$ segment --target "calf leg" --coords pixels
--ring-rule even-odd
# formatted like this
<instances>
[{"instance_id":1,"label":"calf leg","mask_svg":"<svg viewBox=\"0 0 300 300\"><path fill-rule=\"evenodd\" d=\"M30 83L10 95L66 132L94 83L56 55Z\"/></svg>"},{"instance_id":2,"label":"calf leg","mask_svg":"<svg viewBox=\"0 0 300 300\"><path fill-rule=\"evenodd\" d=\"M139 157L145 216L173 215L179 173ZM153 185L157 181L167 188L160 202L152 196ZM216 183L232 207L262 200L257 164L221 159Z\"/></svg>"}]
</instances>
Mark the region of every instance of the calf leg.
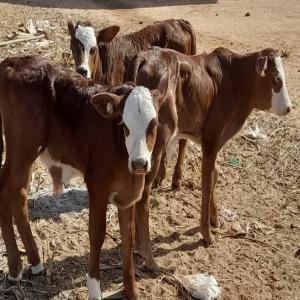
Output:
<instances>
[{"instance_id":1,"label":"calf leg","mask_svg":"<svg viewBox=\"0 0 300 300\"><path fill-rule=\"evenodd\" d=\"M135 300L139 299L135 279L134 267L133 262L133 249L135 234L134 212L135 210L134 206L124 209L118 209L118 213L122 243L122 249L123 271L123 278L125 291L127 296L129 300Z\"/></svg>"},{"instance_id":2,"label":"calf leg","mask_svg":"<svg viewBox=\"0 0 300 300\"><path fill-rule=\"evenodd\" d=\"M159 272L159 267L156 263L153 256L150 238L149 213L149 205L150 191L151 189L149 185L143 191L142 199L136 203L136 214L137 244L140 255L144 258L145 262L145 266L150 270L154 272Z\"/></svg>"},{"instance_id":3,"label":"calf leg","mask_svg":"<svg viewBox=\"0 0 300 300\"><path fill-rule=\"evenodd\" d=\"M172 187L173 189L177 189L180 188L182 182L183 172L183 167L184 159L186 151L186 147L187 141L186 139L180 139L179 142L178 156L177 161L173 175L172 182Z\"/></svg>"},{"instance_id":4,"label":"calf leg","mask_svg":"<svg viewBox=\"0 0 300 300\"><path fill-rule=\"evenodd\" d=\"M159 168L158 168L156 176L154 180L153 185L155 187L161 186L162 183L166 176L167 168L167 158L166 151L164 151L160 160Z\"/></svg>"},{"instance_id":5,"label":"calf leg","mask_svg":"<svg viewBox=\"0 0 300 300\"><path fill-rule=\"evenodd\" d=\"M203 148L202 167L202 210L201 219L200 230L203 236L203 237L207 244L212 244L214 241L213 237L211 233L210 225L211 206L212 196L214 184L214 168L217 152L213 149L208 149L204 144Z\"/></svg>"},{"instance_id":6,"label":"calf leg","mask_svg":"<svg viewBox=\"0 0 300 300\"><path fill-rule=\"evenodd\" d=\"M145 266L150 270L156 272L159 270L159 266L156 263L153 256L150 238L149 219L149 202L150 194L152 183L157 176L157 172L160 165L161 167L162 152L164 148L160 149L155 149L155 152L153 154L153 163L151 171L146 177L145 182L145 186L143 192L142 197L140 201L136 203L136 219L137 241L137 245L139 249L141 255L145 260Z\"/></svg>"},{"instance_id":7,"label":"calf leg","mask_svg":"<svg viewBox=\"0 0 300 300\"><path fill-rule=\"evenodd\" d=\"M213 175L213 183L211 199L210 204L210 222L212 226L216 228L219 227L218 217L217 206L215 196L214 188L216 184L218 176L218 173L215 167Z\"/></svg>"},{"instance_id":8,"label":"calf leg","mask_svg":"<svg viewBox=\"0 0 300 300\"><path fill-rule=\"evenodd\" d=\"M8 265L10 273L10 278L13 279L20 280L22 275L21 270L22 267L21 264L20 256L16 242L14 232L12 220L12 212L11 201L7 200L10 194L8 184L7 184L5 167L1 172L0 183L1 184L0 189L0 223L2 232L2 236L6 247L8 260Z\"/></svg>"},{"instance_id":9,"label":"calf leg","mask_svg":"<svg viewBox=\"0 0 300 300\"><path fill-rule=\"evenodd\" d=\"M89 300L97 300L101 299L100 278L99 260L100 256L100 252L104 241L106 230L106 214L108 197L108 193L97 193L97 190L101 191L101 187L95 187L93 190L88 184L89 198L89 238L90 244L89 265L87 279L87 283L89 298Z\"/></svg>"},{"instance_id":10,"label":"calf leg","mask_svg":"<svg viewBox=\"0 0 300 300\"><path fill-rule=\"evenodd\" d=\"M53 197L56 197L62 194L63 192L62 174L62 168L60 167L53 166L49 168L49 171L52 178L53 186Z\"/></svg>"},{"instance_id":11,"label":"calf leg","mask_svg":"<svg viewBox=\"0 0 300 300\"><path fill-rule=\"evenodd\" d=\"M1 178L0 206L1 214L1 226L5 243L7 248L9 269L11 278L20 279L21 266L19 253L17 248L12 225L12 215L13 215L19 232L27 254L28 260L32 267L32 273L37 274L44 270L39 257L38 250L31 231L28 214L27 193L28 184L30 180L31 166L34 160L34 158L31 163L23 160L15 160L16 163L12 163L8 160L4 167Z\"/></svg>"}]
</instances>

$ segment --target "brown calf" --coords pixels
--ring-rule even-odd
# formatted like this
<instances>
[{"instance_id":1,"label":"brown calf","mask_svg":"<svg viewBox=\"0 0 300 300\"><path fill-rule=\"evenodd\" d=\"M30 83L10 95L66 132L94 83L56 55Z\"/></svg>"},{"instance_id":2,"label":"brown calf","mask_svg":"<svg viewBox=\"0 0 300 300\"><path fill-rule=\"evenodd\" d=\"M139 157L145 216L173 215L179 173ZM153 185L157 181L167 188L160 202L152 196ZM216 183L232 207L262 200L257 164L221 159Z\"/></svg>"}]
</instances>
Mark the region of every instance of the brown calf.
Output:
<instances>
[{"instance_id":1,"label":"brown calf","mask_svg":"<svg viewBox=\"0 0 300 300\"><path fill-rule=\"evenodd\" d=\"M136 32L121 36L116 36L120 29L120 26L110 26L99 31L96 38L94 30L90 22L85 23L79 22L75 25L69 20L68 27L71 38L70 45L75 62L76 70L83 75L89 78L93 78L97 82L112 85L117 85L129 80L132 78L132 74L133 60L140 51L149 49L153 46L158 46L164 48L171 48L187 55L192 55L196 54L196 37L194 32L190 23L184 20L176 20L172 19L154 23ZM179 145L178 160L174 171L172 183L173 188L177 188L181 185L183 170L183 163L186 145L186 140L184 139L179 141ZM157 184L161 184L164 176L157 177ZM163 170L160 174L164 174Z\"/></svg>"},{"instance_id":2,"label":"brown calf","mask_svg":"<svg viewBox=\"0 0 300 300\"><path fill-rule=\"evenodd\" d=\"M166 144L170 144L173 136L188 138L202 146L202 201L201 232L205 241L209 244L213 243L210 226L218 226L217 207L213 192L217 177L217 172L215 168L215 161L218 153L224 144L240 130L249 115L254 108L273 112L278 115L286 115L291 110L291 105L287 90L281 57L272 49L265 49L261 51L243 55L238 54L223 48L218 48L211 53L189 57L175 51L156 48L139 54L136 60L134 78L137 84L143 85L151 89L155 87L165 70L171 69L171 78L177 78L175 88L171 90L166 104L160 109L159 122L169 128L169 136L166 130L163 138L158 134L156 148L161 140ZM149 236L148 212L148 194L144 193L142 200L137 205L137 217L143 216L136 230L143 232L141 246L145 252L144 257L152 257L150 241L145 238ZM146 178L153 178L156 174L150 174ZM145 187L152 185L146 180ZM153 164L153 171L158 170ZM156 158L153 154L153 161L156 162ZM157 153L155 147L153 153Z\"/></svg>"},{"instance_id":3,"label":"brown calf","mask_svg":"<svg viewBox=\"0 0 300 300\"><path fill-rule=\"evenodd\" d=\"M90 214L89 220L90 253L87 280L90 299L101 299L99 264L99 257L105 234L107 204L111 202L117 206L122 240L123 269L125 290L129 299L138 299L134 275L132 252L134 239L134 203L140 199L144 186L145 175L151 168L151 155L156 140L157 126L157 111L165 97L169 82L169 72L164 75L158 90L150 92L147 88L126 85L112 88L89 84L88 80L77 73L58 67L47 61L36 57L7 58L0 65L0 110L6 144L6 159L0 175L0 223L3 237L7 250L10 280L17 281L23 277L20 256L14 235L13 217L24 245L33 275L44 271L30 227L27 204L27 188L33 163L40 154L51 163L68 165L82 173L88 189Z\"/></svg>"}]
</instances>

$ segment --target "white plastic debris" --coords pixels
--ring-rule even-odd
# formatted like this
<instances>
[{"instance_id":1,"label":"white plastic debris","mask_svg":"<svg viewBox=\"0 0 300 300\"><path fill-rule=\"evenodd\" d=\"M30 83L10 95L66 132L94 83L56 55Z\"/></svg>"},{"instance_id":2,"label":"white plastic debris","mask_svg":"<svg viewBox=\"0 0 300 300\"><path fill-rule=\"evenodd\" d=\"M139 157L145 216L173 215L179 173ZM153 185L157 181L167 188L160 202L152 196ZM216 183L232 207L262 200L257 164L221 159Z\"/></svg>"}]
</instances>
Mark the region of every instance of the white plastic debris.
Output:
<instances>
[{"instance_id":1,"label":"white plastic debris","mask_svg":"<svg viewBox=\"0 0 300 300\"><path fill-rule=\"evenodd\" d=\"M234 237L241 236L245 236L249 233L250 227L250 226L249 222L239 223L241 222L235 221L231 224L231 225L228 232L230 236Z\"/></svg>"},{"instance_id":2,"label":"white plastic debris","mask_svg":"<svg viewBox=\"0 0 300 300\"><path fill-rule=\"evenodd\" d=\"M25 25L24 25L26 29L29 34L36 34L37 32L32 20L33 19L28 19L30 20L26 21Z\"/></svg>"},{"instance_id":3,"label":"white plastic debris","mask_svg":"<svg viewBox=\"0 0 300 300\"><path fill-rule=\"evenodd\" d=\"M52 26L50 26L50 22L47 20L40 20L36 21L36 26L38 30L43 30L48 29Z\"/></svg>"},{"instance_id":4,"label":"white plastic debris","mask_svg":"<svg viewBox=\"0 0 300 300\"><path fill-rule=\"evenodd\" d=\"M259 129L258 125L254 125L256 126L252 126L244 130L244 135L254 139L256 139L260 138L266 140L267 138L267 136L261 132L260 127Z\"/></svg>"},{"instance_id":5,"label":"white plastic debris","mask_svg":"<svg viewBox=\"0 0 300 300\"><path fill-rule=\"evenodd\" d=\"M226 220L227 221L231 222L236 220L237 216L236 212L231 210L232 209L226 208L222 206L220 209L220 215L224 217Z\"/></svg>"},{"instance_id":6,"label":"white plastic debris","mask_svg":"<svg viewBox=\"0 0 300 300\"><path fill-rule=\"evenodd\" d=\"M196 273L198 274L188 275L183 278L183 284L186 289L191 295L193 297L197 299L206 300L213 300L215 299L219 296L221 292L221 288L219 287L215 277L206 273Z\"/></svg>"}]
</instances>

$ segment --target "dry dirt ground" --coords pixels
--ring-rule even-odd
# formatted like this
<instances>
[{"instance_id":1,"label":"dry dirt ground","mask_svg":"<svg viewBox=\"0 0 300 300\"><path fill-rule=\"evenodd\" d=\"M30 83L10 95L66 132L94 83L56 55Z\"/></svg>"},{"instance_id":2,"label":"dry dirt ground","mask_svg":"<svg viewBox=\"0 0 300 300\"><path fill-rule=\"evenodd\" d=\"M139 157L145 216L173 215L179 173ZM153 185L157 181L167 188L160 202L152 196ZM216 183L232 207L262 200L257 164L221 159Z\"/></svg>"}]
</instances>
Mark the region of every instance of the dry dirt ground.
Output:
<instances>
[{"instance_id":1,"label":"dry dirt ground","mask_svg":"<svg viewBox=\"0 0 300 300\"><path fill-rule=\"evenodd\" d=\"M175 156L170 163L168 178L162 189L153 191L151 201L151 231L154 254L158 263L172 275L161 274L155 275L137 270L136 278L142 299L186 299L181 294L179 285L172 278L176 277L180 281L184 275L202 272L207 272L214 275L222 289L221 299L278 299L293 300L300 299L300 171L299 167L300 151L300 108L299 104L300 88L300 0L242 0L198 1L194 0L132 1L49 1L30 0L26 1L0 1L0 40L5 40L6 36L31 17L34 21L49 20L52 42L31 42L0 48L0 60L10 55L39 54L71 67L66 23L68 17L78 20L90 20L98 29L110 24L120 24L122 34L139 29L155 21L170 18L183 18L189 20L197 33L198 52L210 51L219 46L224 46L239 52L253 51L271 46L280 50L285 56L284 61L288 86L293 105L291 114L283 118L260 112L253 112L241 132L225 146L218 158L220 174L216 189L219 206L222 210L222 228L215 234L216 243L208 248L204 247L198 228L201 210L200 205L201 192L200 175L201 151L190 142L186 161L184 184L180 191L169 191L170 182ZM3 280L0 284L0 299L86 299L87 294L85 276L87 268L88 244L87 225L88 215L86 190L80 179L74 180L64 194L57 199L51 197L51 184L48 174L38 163L35 167L35 180L30 193L30 213L33 232L48 272L46 277L25 279L19 288L9 288ZM110 207L108 213L108 223L107 234L101 257L102 278L101 283L103 292L122 289L122 276L120 266L120 240L115 208ZM248 235L233 239L229 230L233 223L224 212L224 208L236 213L235 221L247 227ZM7 270L6 253L0 233L0 278ZM249 133L249 128L258 128L260 132L256 139ZM140 263L139 258L135 256L136 263ZM28 263L24 256L24 267Z\"/></svg>"}]
</instances>

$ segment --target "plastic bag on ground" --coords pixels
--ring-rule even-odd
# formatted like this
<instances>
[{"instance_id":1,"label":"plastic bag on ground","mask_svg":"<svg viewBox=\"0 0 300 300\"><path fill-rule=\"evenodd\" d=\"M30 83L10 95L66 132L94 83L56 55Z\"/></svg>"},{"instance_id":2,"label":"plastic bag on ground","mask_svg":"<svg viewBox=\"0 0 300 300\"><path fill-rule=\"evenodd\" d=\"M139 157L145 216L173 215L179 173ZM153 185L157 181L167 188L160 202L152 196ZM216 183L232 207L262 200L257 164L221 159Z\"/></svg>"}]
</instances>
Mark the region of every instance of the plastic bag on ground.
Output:
<instances>
[{"instance_id":1,"label":"plastic bag on ground","mask_svg":"<svg viewBox=\"0 0 300 300\"><path fill-rule=\"evenodd\" d=\"M196 273L198 274L189 275L185 276L182 283L191 296L197 299L204 300L212 300L217 299L221 292L221 288L219 287L215 277L206 273Z\"/></svg>"}]
</instances>

